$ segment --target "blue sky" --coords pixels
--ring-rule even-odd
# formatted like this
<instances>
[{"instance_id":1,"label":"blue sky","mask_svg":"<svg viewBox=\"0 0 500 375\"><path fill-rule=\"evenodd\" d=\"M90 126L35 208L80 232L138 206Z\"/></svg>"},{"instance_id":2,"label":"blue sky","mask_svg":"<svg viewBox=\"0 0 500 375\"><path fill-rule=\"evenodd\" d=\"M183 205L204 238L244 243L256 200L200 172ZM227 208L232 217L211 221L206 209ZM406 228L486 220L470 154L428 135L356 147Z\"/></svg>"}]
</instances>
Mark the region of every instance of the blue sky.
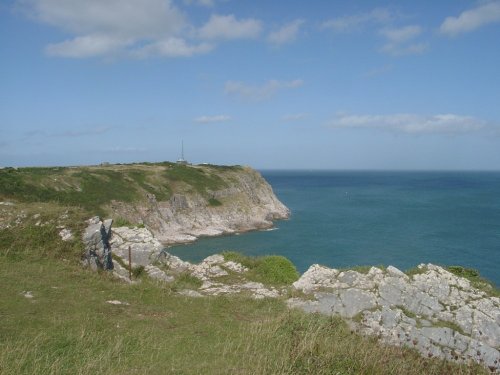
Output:
<instances>
[{"instance_id":1,"label":"blue sky","mask_svg":"<svg viewBox=\"0 0 500 375\"><path fill-rule=\"evenodd\" d=\"M0 166L97 164L103 161L116 162L177 160L184 139L186 158L195 163L244 164L258 168L383 169L500 169L500 1L376 1L140 0L12 0L0 2Z\"/></svg>"}]
</instances>

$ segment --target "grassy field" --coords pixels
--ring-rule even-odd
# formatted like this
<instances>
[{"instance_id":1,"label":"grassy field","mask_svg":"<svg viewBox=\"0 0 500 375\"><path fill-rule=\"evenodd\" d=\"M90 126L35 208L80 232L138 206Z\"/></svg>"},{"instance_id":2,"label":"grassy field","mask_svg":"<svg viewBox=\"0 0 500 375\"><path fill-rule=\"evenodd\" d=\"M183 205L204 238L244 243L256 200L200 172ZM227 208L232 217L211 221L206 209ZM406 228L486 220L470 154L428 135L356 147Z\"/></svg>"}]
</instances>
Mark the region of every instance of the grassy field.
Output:
<instances>
[{"instance_id":1,"label":"grassy field","mask_svg":"<svg viewBox=\"0 0 500 375\"><path fill-rule=\"evenodd\" d=\"M244 169L239 166L214 166L210 165L196 166L189 166L166 162L164 163L151 163L101 166L72 167L6 168L0 170L0 199L11 199L22 202L54 202L62 205L77 206L99 214L105 214L104 207L113 200L124 202L136 202L145 200L148 194L154 194L157 201L167 201L175 192L188 193L197 193L206 197L208 206L218 206L223 204L209 195L211 191L227 188L230 182L234 180L234 174Z\"/></svg>"},{"instance_id":2,"label":"grassy field","mask_svg":"<svg viewBox=\"0 0 500 375\"><path fill-rule=\"evenodd\" d=\"M240 297L215 297L193 298L181 296L175 293L183 285L160 285L144 277L139 284L129 285L119 282L106 273L93 273L80 267L81 242L77 239L68 243L62 242L57 233L61 222L76 232L81 231L86 211L80 208L35 203L11 208L22 221L15 226L0 231L0 369L1 375L18 374L478 374L487 372L477 366L460 366L441 361L422 358L415 351L379 345L373 338L363 338L353 333L341 319L308 314L287 310L284 301L272 299L256 300ZM276 266L284 266L286 272L278 273L277 284L287 283L296 276L294 267L279 257L264 262L260 259L245 258L229 252L225 257L241 261L252 269L256 277L269 277ZM121 305L109 304L110 300L122 301ZM186 279L179 282L193 282Z\"/></svg>"}]
</instances>

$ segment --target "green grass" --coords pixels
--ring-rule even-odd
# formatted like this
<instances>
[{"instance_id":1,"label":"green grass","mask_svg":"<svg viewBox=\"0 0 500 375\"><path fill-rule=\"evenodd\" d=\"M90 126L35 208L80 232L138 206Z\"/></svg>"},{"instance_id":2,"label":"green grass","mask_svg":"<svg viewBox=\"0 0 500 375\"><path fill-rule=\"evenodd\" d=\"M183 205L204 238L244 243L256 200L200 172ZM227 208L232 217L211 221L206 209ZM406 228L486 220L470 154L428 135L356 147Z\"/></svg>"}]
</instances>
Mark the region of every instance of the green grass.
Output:
<instances>
[{"instance_id":1,"label":"green grass","mask_svg":"<svg viewBox=\"0 0 500 375\"><path fill-rule=\"evenodd\" d=\"M139 186L150 194L154 194L157 201L166 201L170 198L172 194L172 190L170 186L165 183L148 181L148 172L144 170L127 170L127 176L133 179Z\"/></svg>"},{"instance_id":2,"label":"green grass","mask_svg":"<svg viewBox=\"0 0 500 375\"><path fill-rule=\"evenodd\" d=\"M405 306L401 305L397 305L396 307L401 310L404 314L405 315L410 318L414 319L418 319L417 315L413 312L407 309Z\"/></svg>"},{"instance_id":3,"label":"green grass","mask_svg":"<svg viewBox=\"0 0 500 375\"><path fill-rule=\"evenodd\" d=\"M215 207L220 206L222 205L222 202L221 202L215 198L211 198L208 200L209 206Z\"/></svg>"},{"instance_id":4,"label":"green grass","mask_svg":"<svg viewBox=\"0 0 500 375\"><path fill-rule=\"evenodd\" d=\"M241 264L250 270L244 275L250 280L272 285L275 286L284 286L289 285L298 280L299 274L292 262L283 256L278 256L274 255L258 257L249 257L236 252L223 252L222 254L226 261L233 261Z\"/></svg>"},{"instance_id":5,"label":"green grass","mask_svg":"<svg viewBox=\"0 0 500 375\"><path fill-rule=\"evenodd\" d=\"M433 326L436 327L440 327L449 328L454 331L458 332L463 335L467 335L466 334L461 327L457 324L453 322L440 320L441 321L436 322L433 322Z\"/></svg>"},{"instance_id":6,"label":"green grass","mask_svg":"<svg viewBox=\"0 0 500 375\"><path fill-rule=\"evenodd\" d=\"M370 270L373 267L370 265L358 265L353 267L341 268L339 270L340 272L351 271L349 270L355 271L362 274L368 274ZM375 265L374 267L378 268L383 271L387 268L383 265Z\"/></svg>"},{"instance_id":7,"label":"green grass","mask_svg":"<svg viewBox=\"0 0 500 375\"><path fill-rule=\"evenodd\" d=\"M207 190L215 191L227 187L227 184L221 177L214 173L208 173L205 168L199 168L191 166L181 165L176 164L166 170L166 177L172 181L181 181L191 186L194 190L203 195L207 193Z\"/></svg>"},{"instance_id":8,"label":"green grass","mask_svg":"<svg viewBox=\"0 0 500 375\"><path fill-rule=\"evenodd\" d=\"M145 225L142 223L132 224L129 220L122 217L117 217L117 218L113 220L113 227L119 227L138 228L145 228Z\"/></svg>"},{"instance_id":9,"label":"green grass","mask_svg":"<svg viewBox=\"0 0 500 375\"><path fill-rule=\"evenodd\" d=\"M165 162L163 163L146 163L138 164L83 167L23 168L6 168L0 170L0 199L7 199L22 202L51 202L63 205L81 207L91 213L105 216L107 207L112 201L131 203L148 201L151 197L146 196L152 193L157 201L168 201L175 192L183 194L194 192L208 197L210 191L215 191L229 187L229 181L234 184L233 173L244 169L238 166L186 166ZM209 201L209 206L218 206L223 203L212 197Z\"/></svg>"},{"instance_id":10,"label":"green grass","mask_svg":"<svg viewBox=\"0 0 500 375\"><path fill-rule=\"evenodd\" d=\"M413 277L411 276L422 274L428 271L428 268L425 266L421 268L417 267L413 267L405 271L405 274L410 277Z\"/></svg>"},{"instance_id":11,"label":"green grass","mask_svg":"<svg viewBox=\"0 0 500 375\"><path fill-rule=\"evenodd\" d=\"M44 374L237 374L473 374L487 373L480 366L460 365L422 357L413 350L379 345L374 338L364 338L353 333L341 319L288 310L283 301L278 299L255 300L240 296L191 298L177 295L176 290L199 287L200 281L186 274L173 283L162 285L143 276L140 283L131 285L115 280L108 271L95 273L81 268L79 258L83 249L79 240L67 243L60 240L56 224L67 208L51 205L14 208L28 213L27 218L17 228L0 231L0 369L1 375ZM226 253L226 258L241 262L262 278L279 275L275 268L288 264L279 257L250 258L234 253ZM85 212L74 208L66 222L82 222ZM36 226L31 215L42 207L44 214L39 219L48 225ZM78 239L83 228L78 225L71 227ZM108 300L119 300L128 304L110 305ZM22 294L29 290L34 297L29 299Z\"/></svg>"},{"instance_id":12,"label":"green grass","mask_svg":"<svg viewBox=\"0 0 500 375\"><path fill-rule=\"evenodd\" d=\"M461 266L449 266L445 267L448 271L458 276L468 279L473 287L482 291L483 291L489 295L492 296L500 297L500 290L492 285L489 281L482 277L480 275L479 271L470 268L466 268Z\"/></svg>"},{"instance_id":13,"label":"green grass","mask_svg":"<svg viewBox=\"0 0 500 375\"><path fill-rule=\"evenodd\" d=\"M52 202L70 206L78 206L96 214L104 215L103 206L113 200L125 202L132 202L138 198L137 191L125 178L124 174L111 170L92 170L85 168L81 168L74 172L64 168L23 168L16 170L11 169L5 170L0 170L0 196L26 202ZM70 181L79 186L69 186L62 183L62 181Z\"/></svg>"},{"instance_id":14,"label":"green grass","mask_svg":"<svg viewBox=\"0 0 500 375\"><path fill-rule=\"evenodd\" d=\"M487 373L476 366L459 366L435 360L427 360L410 350L381 346L372 339L363 338L352 333L342 320L287 310L282 301L270 300L257 301L238 297L190 298L175 295L169 288L160 288L146 280L131 286L120 283L103 274L94 274L69 264L57 264L48 259L42 259L35 263L17 262L0 257L0 266L2 286L0 290L2 324L0 328L0 371L3 375L18 374L232 374L447 374L474 374ZM130 305L110 305L107 300L120 300ZM20 293L28 290L33 292L33 299L24 298Z\"/></svg>"},{"instance_id":15,"label":"green grass","mask_svg":"<svg viewBox=\"0 0 500 375\"><path fill-rule=\"evenodd\" d=\"M199 279L186 272L184 272L179 275L176 278L170 287L175 291L179 291L185 289L190 289L194 290L199 289L202 285L202 281Z\"/></svg>"}]
</instances>

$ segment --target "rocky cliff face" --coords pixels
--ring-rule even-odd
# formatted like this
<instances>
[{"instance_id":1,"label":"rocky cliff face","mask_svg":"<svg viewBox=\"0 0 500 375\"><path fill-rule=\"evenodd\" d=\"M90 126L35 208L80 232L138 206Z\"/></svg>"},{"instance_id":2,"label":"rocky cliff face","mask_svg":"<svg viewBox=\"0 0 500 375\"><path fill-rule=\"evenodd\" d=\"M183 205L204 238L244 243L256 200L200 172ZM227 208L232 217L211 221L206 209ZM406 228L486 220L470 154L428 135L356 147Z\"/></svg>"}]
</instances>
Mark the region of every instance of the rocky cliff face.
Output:
<instances>
[{"instance_id":1,"label":"rocky cliff face","mask_svg":"<svg viewBox=\"0 0 500 375\"><path fill-rule=\"evenodd\" d=\"M114 202L109 206L115 217L123 217L132 222L143 223L153 232L158 240L165 244L188 242L192 241L201 236L212 236L272 227L272 220L289 218L290 212L275 196L270 185L266 182L258 172L246 167L227 170L217 176L222 180L220 188L208 188L200 192L187 185L178 187L167 201L159 201L154 194L147 194L147 201L131 203L119 202ZM188 168L203 168L194 166Z\"/></svg>"}]
</instances>

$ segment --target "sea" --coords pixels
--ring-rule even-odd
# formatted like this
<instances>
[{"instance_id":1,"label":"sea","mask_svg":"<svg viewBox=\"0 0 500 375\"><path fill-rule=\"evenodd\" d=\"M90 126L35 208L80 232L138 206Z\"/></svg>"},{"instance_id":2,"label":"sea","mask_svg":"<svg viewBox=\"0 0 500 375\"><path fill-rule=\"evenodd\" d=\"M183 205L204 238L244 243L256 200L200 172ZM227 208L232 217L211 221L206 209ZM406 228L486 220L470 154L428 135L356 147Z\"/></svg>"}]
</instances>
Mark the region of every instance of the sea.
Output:
<instances>
[{"instance_id":1,"label":"sea","mask_svg":"<svg viewBox=\"0 0 500 375\"><path fill-rule=\"evenodd\" d=\"M252 256L275 254L289 258L301 273L311 265L317 263L335 268L344 268L362 265L392 265L402 270L410 269L422 263L432 263L445 266L458 265L478 270L483 277L500 287L500 172L486 172L324 171L266 171L260 172L271 185L276 195L291 211L290 219L276 222L273 229L212 238L203 238L193 243L171 247L167 250L185 260L197 262L210 255L227 250L237 251Z\"/></svg>"}]
</instances>

